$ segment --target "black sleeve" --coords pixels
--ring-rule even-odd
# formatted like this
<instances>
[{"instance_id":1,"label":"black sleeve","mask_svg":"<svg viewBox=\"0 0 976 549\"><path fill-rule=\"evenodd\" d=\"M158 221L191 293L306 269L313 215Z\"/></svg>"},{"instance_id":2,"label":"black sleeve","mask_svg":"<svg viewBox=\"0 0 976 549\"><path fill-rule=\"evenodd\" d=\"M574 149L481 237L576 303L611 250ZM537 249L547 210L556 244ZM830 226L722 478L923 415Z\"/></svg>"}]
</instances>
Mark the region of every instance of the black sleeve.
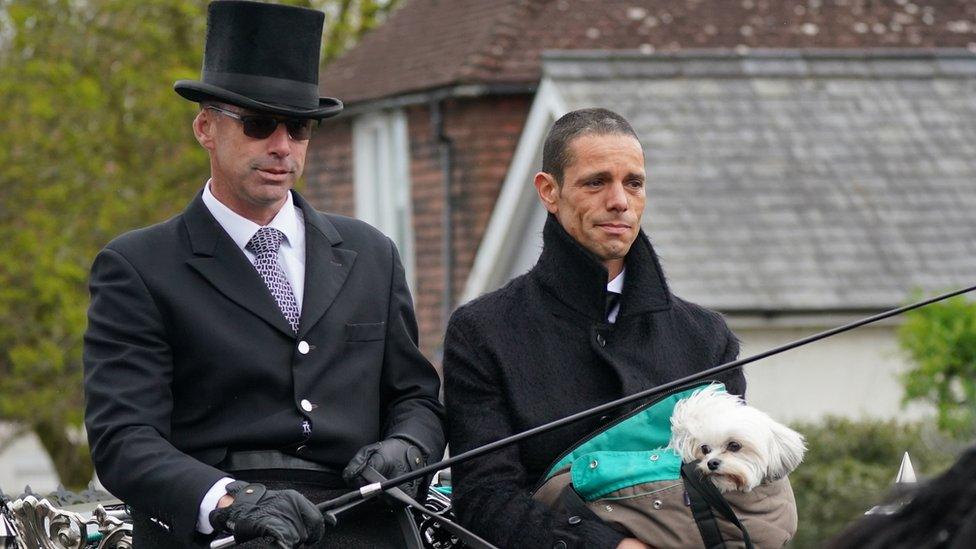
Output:
<instances>
[{"instance_id":1,"label":"black sleeve","mask_svg":"<svg viewBox=\"0 0 976 549\"><path fill-rule=\"evenodd\" d=\"M172 354L163 321L153 299L138 272L121 254L106 248L95 258L90 279L91 300L83 352L86 400L85 419L94 465L101 481L109 491L130 505L163 523L178 537L188 541L195 532L200 503L211 486L226 474L181 452L169 442L171 413L173 406L171 386L173 371Z\"/></svg>"},{"instance_id":2,"label":"black sleeve","mask_svg":"<svg viewBox=\"0 0 976 549\"><path fill-rule=\"evenodd\" d=\"M387 342L385 347L382 380L382 396L386 411L385 439L394 436L407 439L422 449L428 462L442 458L446 442L443 427L443 407L439 400L440 380L435 369L418 348L418 331L411 297L405 278L405 273L394 245L390 242L392 261L392 276L387 319Z\"/></svg>"},{"instance_id":3,"label":"black sleeve","mask_svg":"<svg viewBox=\"0 0 976 549\"><path fill-rule=\"evenodd\" d=\"M745 398L746 386L746 381L741 367L732 370L718 377L718 380L724 383L728 392ZM726 335L726 345L722 357L717 365L724 364L734 361L738 358L740 349L739 340L731 330L723 324Z\"/></svg>"},{"instance_id":4,"label":"black sleeve","mask_svg":"<svg viewBox=\"0 0 976 549\"><path fill-rule=\"evenodd\" d=\"M532 499L528 488L535 479L527 479L525 468L521 465L518 445L511 445L478 458L452 466L453 500L460 521L490 542L506 549L564 547L569 548L614 549L625 536L601 521L584 519L571 525L568 516ZM466 337L456 315L449 324L445 338L444 368L449 440L453 456L516 433L509 419L510 412L503 385L489 359L469 342L475 338Z\"/></svg>"}]
</instances>

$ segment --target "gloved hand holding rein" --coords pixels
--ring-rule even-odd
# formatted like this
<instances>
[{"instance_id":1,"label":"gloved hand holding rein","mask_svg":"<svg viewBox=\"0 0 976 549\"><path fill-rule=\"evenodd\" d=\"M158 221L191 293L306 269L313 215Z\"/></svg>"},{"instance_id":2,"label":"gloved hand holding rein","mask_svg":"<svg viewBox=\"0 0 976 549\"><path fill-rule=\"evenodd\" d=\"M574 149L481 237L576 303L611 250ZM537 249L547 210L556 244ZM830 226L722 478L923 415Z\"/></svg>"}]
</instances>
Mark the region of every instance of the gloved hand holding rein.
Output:
<instances>
[{"instance_id":1,"label":"gloved hand holding rein","mask_svg":"<svg viewBox=\"0 0 976 549\"><path fill-rule=\"evenodd\" d=\"M363 471L368 465L389 480L395 478L425 466L427 460L422 451L415 445L403 439L397 438L391 438L363 447L354 456L344 470L342 475L344 480L352 486L361 487L370 483L361 476ZM407 494L416 499L423 484L422 479L416 479L398 486Z\"/></svg>"},{"instance_id":2,"label":"gloved hand holding rein","mask_svg":"<svg viewBox=\"0 0 976 549\"><path fill-rule=\"evenodd\" d=\"M233 503L226 507L216 509L210 513L210 521L216 531L226 531L232 533L237 543L241 543L258 538L264 538L284 549L290 549L301 544L313 544L323 537L324 531L324 520L320 511L307 499L295 490L268 490L263 484L252 484L242 481L235 481L226 487L227 493L235 497Z\"/></svg>"}]
</instances>

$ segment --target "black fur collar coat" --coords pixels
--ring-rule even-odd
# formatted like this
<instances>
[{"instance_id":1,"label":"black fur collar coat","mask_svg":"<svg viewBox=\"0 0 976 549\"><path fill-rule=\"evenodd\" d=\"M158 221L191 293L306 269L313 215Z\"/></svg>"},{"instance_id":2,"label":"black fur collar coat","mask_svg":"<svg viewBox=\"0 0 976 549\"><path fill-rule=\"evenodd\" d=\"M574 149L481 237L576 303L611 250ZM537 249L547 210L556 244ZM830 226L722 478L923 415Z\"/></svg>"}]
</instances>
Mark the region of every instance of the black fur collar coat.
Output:
<instances>
[{"instance_id":1,"label":"black fur collar coat","mask_svg":"<svg viewBox=\"0 0 976 549\"><path fill-rule=\"evenodd\" d=\"M550 215L543 232L544 248L536 267L501 288L458 309L450 320L445 339L444 372L450 448L454 455L580 411L735 359L740 346L720 315L671 295L649 238L641 231L625 260L626 272L620 308L615 325L604 320L608 272L598 259L583 248ZM608 416L582 421L453 467L454 501L462 522L496 545L506 548L580 547L589 549L614 547L624 537L602 522L571 520L530 499L531 492L552 461L567 447L612 418ZM722 379L732 393L744 394L745 382L740 370Z\"/></svg>"}]
</instances>

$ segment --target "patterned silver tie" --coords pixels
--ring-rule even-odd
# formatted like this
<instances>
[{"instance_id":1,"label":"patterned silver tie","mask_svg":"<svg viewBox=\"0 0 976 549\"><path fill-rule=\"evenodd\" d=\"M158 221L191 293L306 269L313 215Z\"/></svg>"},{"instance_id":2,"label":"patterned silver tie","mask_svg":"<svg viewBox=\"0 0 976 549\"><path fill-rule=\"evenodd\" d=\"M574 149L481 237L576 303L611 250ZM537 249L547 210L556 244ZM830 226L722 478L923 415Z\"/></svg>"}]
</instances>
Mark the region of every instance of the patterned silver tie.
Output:
<instances>
[{"instance_id":1,"label":"patterned silver tie","mask_svg":"<svg viewBox=\"0 0 976 549\"><path fill-rule=\"evenodd\" d=\"M255 267L273 296L279 308L295 333L298 332L300 312L293 290L278 260L278 253L284 234L277 229L270 227L262 227L254 235L247 244L246 248L256 254Z\"/></svg>"}]
</instances>

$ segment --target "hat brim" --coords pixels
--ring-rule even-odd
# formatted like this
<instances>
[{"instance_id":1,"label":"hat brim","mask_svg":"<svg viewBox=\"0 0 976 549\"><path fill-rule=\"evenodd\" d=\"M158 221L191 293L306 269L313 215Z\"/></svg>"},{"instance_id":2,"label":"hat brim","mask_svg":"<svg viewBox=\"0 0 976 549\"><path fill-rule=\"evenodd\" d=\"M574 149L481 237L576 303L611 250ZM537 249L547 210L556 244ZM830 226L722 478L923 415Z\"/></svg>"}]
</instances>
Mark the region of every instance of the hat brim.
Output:
<instances>
[{"instance_id":1,"label":"hat brim","mask_svg":"<svg viewBox=\"0 0 976 549\"><path fill-rule=\"evenodd\" d=\"M338 115L343 110L343 103L339 99L327 97L319 97L319 107L312 109L304 109L286 105L268 103L255 100L223 88L199 81L187 80L181 80L174 83L174 90L181 96L190 101L199 102L210 100L215 100L224 102L248 109L299 118L325 119Z\"/></svg>"}]
</instances>

